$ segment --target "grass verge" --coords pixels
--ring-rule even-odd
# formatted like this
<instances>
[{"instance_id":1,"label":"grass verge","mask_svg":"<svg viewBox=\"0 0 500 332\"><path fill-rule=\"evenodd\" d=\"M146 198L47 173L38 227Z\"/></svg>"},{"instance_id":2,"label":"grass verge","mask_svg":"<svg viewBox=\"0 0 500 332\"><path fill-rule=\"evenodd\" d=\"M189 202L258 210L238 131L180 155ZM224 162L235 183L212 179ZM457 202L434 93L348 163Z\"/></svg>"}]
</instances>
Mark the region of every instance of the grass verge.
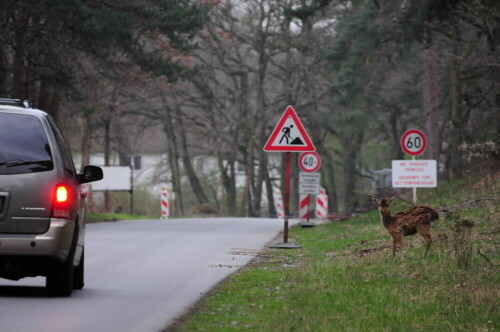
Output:
<instances>
[{"instance_id":1,"label":"grass verge","mask_svg":"<svg viewBox=\"0 0 500 332\"><path fill-rule=\"evenodd\" d=\"M134 214L116 213L91 213L89 212L86 219L87 223L106 222L124 220L131 220L152 219L159 219L159 217L139 215Z\"/></svg>"},{"instance_id":2,"label":"grass verge","mask_svg":"<svg viewBox=\"0 0 500 332\"><path fill-rule=\"evenodd\" d=\"M381 224L376 211L339 223L331 223L309 228L292 228L289 235L303 247L297 250L267 249L256 257L251 264L225 280L188 314L166 331L439 331L500 331L499 297L500 291L499 256L500 184L498 180L488 183L465 180L443 185L437 190L419 191L419 203L437 207L440 212L440 222L432 231L434 242L428 256L425 260L423 240L419 235L404 238L405 249L393 259L390 247L391 239ZM401 203L393 208L393 213L403 210L405 206ZM459 227L466 222L474 227Z\"/></svg>"}]
</instances>

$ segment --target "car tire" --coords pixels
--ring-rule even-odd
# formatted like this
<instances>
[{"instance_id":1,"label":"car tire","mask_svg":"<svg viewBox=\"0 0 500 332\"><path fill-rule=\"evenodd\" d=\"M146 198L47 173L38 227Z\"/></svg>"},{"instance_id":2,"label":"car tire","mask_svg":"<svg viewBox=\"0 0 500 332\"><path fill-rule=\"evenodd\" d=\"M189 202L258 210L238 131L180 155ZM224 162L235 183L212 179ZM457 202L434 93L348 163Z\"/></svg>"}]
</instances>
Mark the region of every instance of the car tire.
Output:
<instances>
[{"instance_id":1,"label":"car tire","mask_svg":"<svg viewBox=\"0 0 500 332\"><path fill-rule=\"evenodd\" d=\"M67 297L71 295L73 290L73 270L72 257L62 264L55 264L51 272L49 272L46 278L46 287L49 294L56 296L60 296Z\"/></svg>"},{"instance_id":2,"label":"car tire","mask_svg":"<svg viewBox=\"0 0 500 332\"><path fill-rule=\"evenodd\" d=\"M64 263L54 262L50 270L47 274L46 279L46 288L49 294L56 296L68 297L71 296L73 290L74 270L73 262L77 244L78 235L79 230L78 221L76 221L76 226L74 230L73 241L68 257Z\"/></svg>"},{"instance_id":3,"label":"car tire","mask_svg":"<svg viewBox=\"0 0 500 332\"><path fill-rule=\"evenodd\" d=\"M73 275L73 289L77 289L77 290L85 288L84 287L84 259L85 249L83 249L79 265L78 266L74 268Z\"/></svg>"}]
</instances>

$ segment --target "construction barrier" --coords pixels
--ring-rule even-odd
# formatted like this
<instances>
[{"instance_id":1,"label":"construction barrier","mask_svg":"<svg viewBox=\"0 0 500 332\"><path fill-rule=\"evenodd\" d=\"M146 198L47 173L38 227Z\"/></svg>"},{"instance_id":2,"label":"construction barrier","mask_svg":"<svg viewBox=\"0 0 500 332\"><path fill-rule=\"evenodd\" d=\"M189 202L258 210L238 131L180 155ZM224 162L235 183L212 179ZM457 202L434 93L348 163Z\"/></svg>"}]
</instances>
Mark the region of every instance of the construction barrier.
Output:
<instances>
[{"instance_id":1,"label":"construction barrier","mask_svg":"<svg viewBox=\"0 0 500 332\"><path fill-rule=\"evenodd\" d=\"M320 194L316 196L316 216L319 218L326 218L326 217L328 213L328 195L326 195L326 191L324 188L320 188Z\"/></svg>"},{"instance_id":2,"label":"construction barrier","mask_svg":"<svg viewBox=\"0 0 500 332\"><path fill-rule=\"evenodd\" d=\"M273 194L274 201L275 205L276 212L277 214L277 218L284 218L284 208L282 195L280 190L275 188Z\"/></svg>"},{"instance_id":3,"label":"construction barrier","mask_svg":"<svg viewBox=\"0 0 500 332\"><path fill-rule=\"evenodd\" d=\"M163 219L167 219L169 216L169 209L168 198L167 189L166 187L162 187L161 190L161 218Z\"/></svg>"},{"instance_id":4,"label":"construction barrier","mask_svg":"<svg viewBox=\"0 0 500 332\"><path fill-rule=\"evenodd\" d=\"M299 210L300 219L302 219L308 221L310 217L309 216L310 196L311 195L300 195L300 206Z\"/></svg>"},{"instance_id":5,"label":"construction barrier","mask_svg":"<svg viewBox=\"0 0 500 332\"><path fill-rule=\"evenodd\" d=\"M90 189L91 184L89 183L85 183L80 185L80 193L84 198L88 197Z\"/></svg>"}]
</instances>

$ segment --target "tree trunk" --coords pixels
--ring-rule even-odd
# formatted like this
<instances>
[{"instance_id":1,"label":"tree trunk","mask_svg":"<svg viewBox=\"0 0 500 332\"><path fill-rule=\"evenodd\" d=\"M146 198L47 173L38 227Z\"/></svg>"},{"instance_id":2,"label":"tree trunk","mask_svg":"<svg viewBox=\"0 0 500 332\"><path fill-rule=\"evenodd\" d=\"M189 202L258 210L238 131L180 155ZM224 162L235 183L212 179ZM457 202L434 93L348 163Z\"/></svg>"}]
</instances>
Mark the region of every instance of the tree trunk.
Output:
<instances>
[{"instance_id":1,"label":"tree trunk","mask_svg":"<svg viewBox=\"0 0 500 332\"><path fill-rule=\"evenodd\" d=\"M109 107L109 111L108 116L104 120L105 131L104 136L104 166L110 166L111 142L111 125L113 110L113 105ZM111 212L111 195L110 191L104 191L104 212Z\"/></svg>"},{"instance_id":2,"label":"tree trunk","mask_svg":"<svg viewBox=\"0 0 500 332\"><path fill-rule=\"evenodd\" d=\"M48 81L42 80L40 84L39 95L36 101L36 107L42 109L51 115L60 126L62 131L64 131L66 126L62 125L63 120L60 113L60 106L61 96L58 87L51 85Z\"/></svg>"},{"instance_id":3,"label":"tree trunk","mask_svg":"<svg viewBox=\"0 0 500 332\"><path fill-rule=\"evenodd\" d=\"M92 136L93 129L91 124L90 115L86 116L80 118L81 137L82 137L81 147L82 155L80 168L80 172L83 172L84 165L89 165L90 163Z\"/></svg>"},{"instance_id":4,"label":"tree trunk","mask_svg":"<svg viewBox=\"0 0 500 332\"><path fill-rule=\"evenodd\" d=\"M13 58L13 81L12 94L14 98L19 98L23 99L27 98L24 91L25 83L25 74L26 70L24 56L25 58L25 29L17 29L15 33L14 60Z\"/></svg>"},{"instance_id":5,"label":"tree trunk","mask_svg":"<svg viewBox=\"0 0 500 332\"><path fill-rule=\"evenodd\" d=\"M401 134L401 130L400 130L402 126L399 125L400 121L400 115L403 113L401 109L397 107L391 107L390 119L391 131L391 136L393 144L393 159L400 160L404 158L404 154L401 148L400 142Z\"/></svg>"},{"instance_id":6,"label":"tree trunk","mask_svg":"<svg viewBox=\"0 0 500 332\"><path fill-rule=\"evenodd\" d=\"M255 138L252 134L247 144L246 155L246 169L245 173L246 177L244 189L243 193L242 206L242 210L246 216L254 216L253 212L252 201L254 170L253 159L254 161L254 142ZM251 132L253 133L253 129Z\"/></svg>"},{"instance_id":7,"label":"tree trunk","mask_svg":"<svg viewBox=\"0 0 500 332\"><path fill-rule=\"evenodd\" d=\"M348 213L352 212L356 207L355 198L356 176L357 163L358 155L360 151L361 145L363 138L363 133L358 133L353 136L348 134L347 138L343 143L343 153L344 179L345 211Z\"/></svg>"},{"instance_id":8,"label":"tree trunk","mask_svg":"<svg viewBox=\"0 0 500 332\"><path fill-rule=\"evenodd\" d=\"M184 129L183 120L181 114L181 109L177 108L173 113L179 133L182 155L182 159L185 171L188 178L193 191L199 203L199 204L208 203L209 200L201 184L192 164L191 158L188 149L186 134Z\"/></svg>"},{"instance_id":9,"label":"tree trunk","mask_svg":"<svg viewBox=\"0 0 500 332\"><path fill-rule=\"evenodd\" d=\"M115 143L118 154L119 160L119 166L131 166L131 149L130 149L128 136L124 134L123 130L122 121L122 111L120 105L116 104L114 108L115 131L116 143Z\"/></svg>"},{"instance_id":10,"label":"tree trunk","mask_svg":"<svg viewBox=\"0 0 500 332\"><path fill-rule=\"evenodd\" d=\"M433 43L424 53L425 64L424 62L425 80L423 89L424 109L426 118L425 119L425 124L426 134L428 141L427 147L425 153L425 157L428 159L432 159L437 160L439 151L439 127L438 120L439 122L438 110L439 106L438 91L438 78L439 68L436 47Z\"/></svg>"},{"instance_id":11,"label":"tree trunk","mask_svg":"<svg viewBox=\"0 0 500 332\"><path fill-rule=\"evenodd\" d=\"M268 59L266 52L266 32L262 30L263 26L261 23L257 36L259 40L257 49L259 58L257 84L257 107L255 119L256 125L256 133L258 138L255 143L258 145L259 153L258 152L259 166L254 190L253 205L253 211L256 216L260 216L261 210L262 191L266 173L268 172L267 153L261 148L264 146L266 138L265 135L266 120L265 107L265 93L264 88L266 76L266 71ZM262 12L261 21L263 24L264 16Z\"/></svg>"},{"instance_id":12,"label":"tree trunk","mask_svg":"<svg viewBox=\"0 0 500 332\"><path fill-rule=\"evenodd\" d=\"M259 155L259 166L257 176L255 183L255 188L253 200L253 212L254 216L260 216L261 205L263 185L265 180L266 174L268 172L267 153L260 148ZM260 135L261 139L263 136L263 130L262 130ZM261 142L263 146L262 140L259 140L259 147Z\"/></svg>"},{"instance_id":13,"label":"tree trunk","mask_svg":"<svg viewBox=\"0 0 500 332\"><path fill-rule=\"evenodd\" d=\"M271 179L269 175L269 171L267 170L266 169L266 173L265 182L267 195L268 203L268 214L269 216L276 215L276 211L274 202L273 187Z\"/></svg>"},{"instance_id":14,"label":"tree trunk","mask_svg":"<svg viewBox=\"0 0 500 332\"><path fill-rule=\"evenodd\" d=\"M449 177L451 179L459 178L460 174L461 165L458 153L458 147L462 140L462 134L463 128L461 127L462 123L461 119L462 115L461 104L461 90L459 72L460 74L460 64L458 58L458 45L459 35L458 31L454 30L454 38L450 39L451 46L449 72L450 88L450 124L449 145L446 156L445 167L448 171Z\"/></svg>"},{"instance_id":15,"label":"tree trunk","mask_svg":"<svg viewBox=\"0 0 500 332\"><path fill-rule=\"evenodd\" d=\"M222 184L225 194L225 209L229 216L236 216L237 211L236 206L236 197L235 174L235 168L233 159L228 160L224 160L220 154L218 157L218 166ZM224 165L224 161L226 161L226 165Z\"/></svg>"},{"instance_id":16,"label":"tree trunk","mask_svg":"<svg viewBox=\"0 0 500 332\"><path fill-rule=\"evenodd\" d=\"M239 92L239 103L238 108L241 119L249 119L252 121L251 113L249 110L249 74L245 71L241 71L240 82L241 88ZM246 175L239 215L247 216L251 209L251 208L247 210L247 205L250 198L251 200L250 187L250 183L248 162L248 158L254 158L250 156L248 148L246 149L242 149L243 161L245 168L245 175ZM247 142L246 146L248 146L253 132L250 130L248 136L244 137L247 132L247 127L245 122L242 121L237 124L237 133L243 133L243 142ZM236 158L236 150L235 152L234 158ZM238 143L238 140L234 141Z\"/></svg>"},{"instance_id":17,"label":"tree trunk","mask_svg":"<svg viewBox=\"0 0 500 332\"><path fill-rule=\"evenodd\" d=\"M4 47L0 48L0 95L4 96L8 96L9 95L8 90L8 81L9 73L8 64L7 51Z\"/></svg>"},{"instance_id":18,"label":"tree trunk","mask_svg":"<svg viewBox=\"0 0 500 332\"><path fill-rule=\"evenodd\" d=\"M175 216L183 216L185 212L184 208L183 199L183 193L181 183L181 177L179 163L179 155L177 145L177 140L175 132L173 128L172 119L171 109L167 106L165 106L166 111L166 115L163 121L163 127L167 140L168 160L170 167L171 173L172 189L175 194L173 214ZM164 105L166 105L166 101L164 99Z\"/></svg>"}]
</instances>

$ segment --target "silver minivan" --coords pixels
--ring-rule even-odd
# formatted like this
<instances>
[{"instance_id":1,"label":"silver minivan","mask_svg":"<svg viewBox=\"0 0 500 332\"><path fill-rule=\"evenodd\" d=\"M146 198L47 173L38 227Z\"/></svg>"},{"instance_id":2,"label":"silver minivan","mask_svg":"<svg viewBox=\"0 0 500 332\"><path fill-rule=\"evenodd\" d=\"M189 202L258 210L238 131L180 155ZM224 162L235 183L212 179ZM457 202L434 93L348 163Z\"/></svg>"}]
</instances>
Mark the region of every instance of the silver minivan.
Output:
<instances>
[{"instance_id":1,"label":"silver minivan","mask_svg":"<svg viewBox=\"0 0 500 332\"><path fill-rule=\"evenodd\" d=\"M80 188L81 184L103 179L102 171L99 167L91 166L84 167L83 174L78 174L75 169L72 157L64 138L53 119L45 112L32 108L30 102L14 99L0 99L0 278L15 280L27 277L46 276L46 289L50 294L69 297L74 289L84 288L84 246L86 210L85 197Z\"/></svg>"}]
</instances>

